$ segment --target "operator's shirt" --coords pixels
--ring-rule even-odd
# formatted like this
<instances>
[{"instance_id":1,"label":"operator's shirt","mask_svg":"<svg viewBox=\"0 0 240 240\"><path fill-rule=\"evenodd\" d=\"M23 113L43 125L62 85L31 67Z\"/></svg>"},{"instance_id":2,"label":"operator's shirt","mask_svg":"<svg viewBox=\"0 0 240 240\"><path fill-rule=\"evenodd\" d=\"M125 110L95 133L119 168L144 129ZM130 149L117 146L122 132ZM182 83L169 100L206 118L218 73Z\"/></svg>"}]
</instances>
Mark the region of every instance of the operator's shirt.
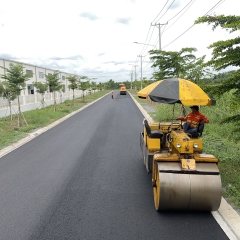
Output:
<instances>
[{"instance_id":1,"label":"operator's shirt","mask_svg":"<svg viewBox=\"0 0 240 240\"><path fill-rule=\"evenodd\" d=\"M205 120L206 123L209 123L209 119L208 119L202 114L200 112L194 113L190 112L192 113L189 113L186 117L185 119L184 117L178 118L183 121L190 122L190 128L197 128L199 124L199 123L201 120Z\"/></svg>"}]
</instances>

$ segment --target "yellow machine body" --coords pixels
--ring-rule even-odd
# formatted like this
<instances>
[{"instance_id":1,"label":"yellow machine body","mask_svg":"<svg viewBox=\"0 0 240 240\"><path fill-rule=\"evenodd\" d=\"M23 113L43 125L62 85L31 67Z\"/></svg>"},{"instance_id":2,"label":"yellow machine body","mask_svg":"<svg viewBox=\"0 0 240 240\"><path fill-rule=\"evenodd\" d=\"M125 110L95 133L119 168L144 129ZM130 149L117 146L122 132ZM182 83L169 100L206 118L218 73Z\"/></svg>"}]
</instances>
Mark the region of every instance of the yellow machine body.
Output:
<instances>
[{"instance_id":1,"label":"yellow machine body","mask_svg":"<svg viewBox=\"0 0 240 240\"><path fill-rule=\"evenodd\" d=\"M151 152L159 151L160 150L160 146L161 140L160 138L157 139L151 138L147 135L146 130L144 127L144 142L147 146L148 150Z\"/></svg>"},{"instance_id":2,"label":"yellow machine body","mask_svg":"<svg viewBox=\"0 0 240 240\"><path fill-rule=\"evenodd\" d=\"M181 123L163 122L165 123L150 123L148 124L152 132L157 131L162 132L162 137L158 138L152 134L153 138L147 132L145 125L143 131L140 135L140 143L146 168L148 173L152 172L152 181L154 200L156 210L189 210L212 211L218 210L221 201L222 189L221 180L218 166L219 162L217 158L210 154L203 153L203 143L201 137L196 137L194 138L182 131Z\"/></svg>"},{"instance_id":3,"label":"yellow machine body","mask_svg":"<svg viewBox=\"0 0 240 240\"><path fill-rule=\"evenodd\" d=\"M188 135L183 132L184 131L179 130L177 131L173 131L167 136L168 140L167 145L172 153L189 154L191 154L197 151L197 152L201 152L203 150L202 139L200 138L192 138Z\"/></svg>"},{"instance_id":4,"label":"yellow machine body","mask_svg":"<svg viewBox=\"0 0 240 240\"><path fill-rule=\"evenodd\" d=\"M120 95L126 95L127 89L126 91L126 86L124 84L120 84Z\"/></svg>"}]
</instances>

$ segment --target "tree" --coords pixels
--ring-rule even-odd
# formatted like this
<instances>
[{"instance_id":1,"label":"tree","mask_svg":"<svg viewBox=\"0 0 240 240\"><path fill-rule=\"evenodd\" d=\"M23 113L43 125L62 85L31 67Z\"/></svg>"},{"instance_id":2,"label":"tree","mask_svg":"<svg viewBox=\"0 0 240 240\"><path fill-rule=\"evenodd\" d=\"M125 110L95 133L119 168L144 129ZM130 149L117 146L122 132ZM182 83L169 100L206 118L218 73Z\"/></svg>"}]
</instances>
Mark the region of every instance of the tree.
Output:
<instances>
[{"instance_id":1,"label":"tree","mask_svg":"<svg viewBox=\"0 0 240 240\"><path fill-rule=\"evenodd\" d=\"M26 83L25 83L32 75L24 73L23 66L20 64L14 64L10 63L10 67L9 69L4 67L1 67L6 70L6 74L2 75L2 78L6 80L8 83L8 89L11 93L11 95L12 99L15 95L17 97L18 101L18 126L21 127L22 127L22 116L24 119L22 112L21 113L20 97L21 91L26 88Z\"/></svg>"},{"instance_id":2,"label":"tree","mask_svg":"<svg viewBox=\"0 0 240 240\"><path fill-rule=\"evenodd\" d=\"M91 88L93 91L94 94L96 89L97 89L97 85L96 82L92 81L91 84Z\"/></svg>"},{"instance_id":3,"label":"tree","mask_svg":"<svg viewBox=\"0 0 240 240\"><path fill-rule=\"evenodd\" d=\"M152 80L148 80L144 77L142 80L142 88L144 88L155 81ZM140 83L141 83L141 82L140 81Z\"/></svg>"},{"instance_id":4,"label":"tree","mask_svg":"<svg viewBox=\"0 0 240 240\"><path fill-rule=\"evenodd\" d=\"M116 87L116 83L111 79L106 83L107 89L111 90L114 89L118 89L119 87L119 86L118 82Z\"/></svg>"},{"instance_id":5,"label":"tree","mask_svg":"<svg viewBox=\"0 0 240 240\"><path fill-rule=\"evenodd\" d=\"M41 106L43 109L46 104L44 99L44 95L48 88L48 84L47 83L35 82L33 84L36 89L36 92L40 94L41 94L42 97L41 102Z\"/></svg>"},{"instance_id":6,"label":"tree","mask_svg":"<svg viewBox=\"0 0 240 240\"><path fill-rule=\"evenodd\" d=\"M133 90L134 88L136 92L137 91L141 90L141 82L137 80L133 81L133 85L132 83L133 86Z\"/></svg>"},{"instance_id":7,"label":"tree","mask_svg":"<svg viewBox=\"0 0 240 240\"><path fill-rule=\"evenodd\" d=\"M99 91L103 91L102 90L104 86L100 81L97 85L97 87Z\"/></svg>"},{"instance_id":8,"label":"tree","mask_svg":"<svg viewBox=\"0 0 240 240\"><path fill-rule=\"evenodd\" d=\"M83 98L83 103L84 101L84 93L89 87L89 78L86 76L81 76L79 82L79 89L82 90L83 94L82 96Z\"/></svg>"},{"instance_id":9,"label":"tree","mask_svg":"<svg viewBox=\"0 0 240 240\"><path fill-rule=\"evenodd\" d=\"M58 110L57 109L56 96L56 92L60 90L61 88L62 90L62 84L61 84L59 75L59 71L55 71L53 74L45 75L46 79L46 81L50 89L53 93L54 99L54 111Z\"/></svg>"},{"instance_id":10,"label":"tree","mask_svg":"<svg viewBox=\"0 0 240 240\"><path fill-rule=\"evenodd\" d=\"M124 81L123 83L124 83L127 89L131 89L131 85L132 83L128 81ZM145 80L145 77L143 77L143 80Z\"/></svg>"},{"instance_id":11,"label":"tree","mask_svg":"<svg viewBox=\"0 0 240 240\"><path fill-rule=\"evenodd\" d=\"M13 120L12 109L12 102L15 98L16 100L17 95L13 92L11 87L8 81L2 81L4 82L0 82L0 96L5 99L7 99L10 112L10 117L11 121Z\"/></svg>"},{"instance_id":12,"label":"tree","mask_svg":"<svg viewBox=\"0 0 240 240\"><path fill-rule=\"evenodd\" d=\"M212 56L211 60L207 62L207 65L212 67L217 71L224 69L230 66L236 67L240 68L240 37L238 37L231 39L223 41L219 41L212 44L207 48L214 50L212 52ZM240 110L240 69L232 72L229 76L223 83L212 88L212 92L220 96L221 95L226 92L233 91L235 96L232 100L232 104L234 107L235 111ZM195 24L205 23L212 24L212 30L214 31L217 27L221 27L230 33L240 30L240 16L228 16L220 15L218 16L206 16L198 18L195 22ZM225 119L224 122L231 121L236 121L236 122L240 120L240 114L237 114Z\"/></svg>"},{"instance_id":13,"label":"tree","mask_svg":"<svg viewBox=\"0 0 240 240\"><path fill-rule=\"evenodd\" d=\"M199 81L205 77L213 77L213 75L210 71L205 65L205 63L204 61L206 56L204 55L203 57L196 59L197 60L189 65L189 69L187 73L186 74L186 78L192 81L197 84L201 83Z\"/></svg>"},{"instance_id":14,"label":"tree","mask_svg":"<svg viewBox=\"0 0 240 240\"><path fill-rule=\"evenodd\" d=\"M73 91L73 106L75 106L75 97L74 93L75 89L78 89L78 77L75 75L71 76L68 76L67 79L70 83L68 86L70 90L71 88Z\"/></svg>"},{"instance_id":15,"label":"tree","mask_svg":"<svg viewBox=\"0 0 240 240\"><path fill-rule=\"evenodd\" d=\"M155 50L150 50L149 53L153 56L149 58L153 61L153 63L152 67L160 69L159 70L159 71L153 73L153 78L156 79L160 80L166 78L175 77L179 77L184 78L192 65L196 59L195 55L192 53L198 50L195 48L182 48L179 52Z\"/></svg>"}]
</instances>

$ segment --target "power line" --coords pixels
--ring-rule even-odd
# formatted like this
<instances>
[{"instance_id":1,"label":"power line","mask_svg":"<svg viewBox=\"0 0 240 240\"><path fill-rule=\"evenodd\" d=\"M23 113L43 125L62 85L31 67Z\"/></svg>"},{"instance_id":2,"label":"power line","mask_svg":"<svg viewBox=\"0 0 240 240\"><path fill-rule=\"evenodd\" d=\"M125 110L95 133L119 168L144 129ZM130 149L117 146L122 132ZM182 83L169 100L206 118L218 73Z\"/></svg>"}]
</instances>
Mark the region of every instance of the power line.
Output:
<instances>
[{"instance_id":1,"label":"power line","mask_svg":"<svg viewBox=\"0 0 240 240\"><path fill-rule=\"evenodd\" d=\"M169 22L173 19L185 9L193 0L192 0L189 2L188 3L184 8L181 9L183 10L181 10L174 16L170 19L167 21ZM196 0L194 0L194 1L195 1Z\"/></svg>"},{"instance_id":2,"label":"power line","mask_svg":"<svg viewBox=\"0 0 240 240\"><path fill-rule=\"evenodd\" d=\"M148 43L147 44L145 40L144 46L140 54L144 54L147 48L147 46L149 43L152 37L154 30L153 28L149 41L148 39Z\"/></svg>"},{"instance_id":3,"label":"power line","mask_svg":"<svg viewBox=\"0 0 240 240\"><path fill-rule=\"evenodd\" d=\"M148 31L148 34L144 44L145 45L142 50L140 54L144 54L147 48L147 39L150 31ZM155 47L158 43L160 47L159 48L160 50L161 46L161 42L159 41L160 37L159 36L161 35L161 31L158 35L159 35L157 40L156 40L154 45ZM191 0L184 8L173 17L169 20L172 20L174 18L190 4L193 0ZM160 15L162 11L165 7L169 1L169 0L165 3L165 5L164 6L160 12L154 20ZM165 14L172 5L173 4L175 0L174 0L165 12L164 14ZM148 43L149 43L152 37L154 31L152 31L150 38L148 41ZM162 34L165 30L166 26L165 24L162 32ZM163 16L163 15L161 16L162 18ZM150 25L153 26L153 24Z\"/></svg>"},{"instance_id":4,"label":"power line","mask_svg":"<svg viewBox=\"0 0 240 240\"><path fill-rule=\"evenodd\" d=\"M147 46L151 39L154 31L154 27L152 32L150 38L148 41L148 44L147 41L149 35L150 29L151 26L152 26L152 23L150 27L149 28L148 33L146 39L144 43L144 45L140 54L140 55L145 53L145 52L147 48ZM156 17L152 22L156 21L155 20L161 13L169 1L170 0L167 0L167 1L164 6ZM174 2L176 0L172 1Z\"/></svg>"},{"instance_id":5,"label":"power line","mask_svg":"<svg viewBox=\"0 0 240 240\"><path fill-rule=\"evenodd\" d=\"M170 8L175 1L176 0L173 0L173 1L169 6L168 8L164 13L157 21L157 22L161 20L161 19Z\"/></svg>"},{"instance_id":6,"label":"power line","mask_svg":"<svg viewBox=\"0 0 240 240\"><path fill-rule=\"evenodd\" d=\"M171 17L169 21L173 19L177 16L186 8L187 8L183 13L177 20L186 13L186 12L193 4L196 0L190 0L186 6L185 4L185 7L173 17L172 18ZM215 9L226 0L220 0L203 16L205 16ZM196 24L194 24L187 29L179 36L175 39L165 46L163 48L167 47L168 46L178 39L193 27ZM163 8L158 15L154 20L159 16L164 8L168 2L167 0ZM150 29L150 27L148 33L148 34L144 44L146 44L149 35ZM144 46L140 55L142 55L144 48L145 50L147 46ZM176 21L172 24L172 25L165 30L164 28L163 32L169 29ZM148 63L148 64L141 68L146 68L151 62ZM150 39L148 42L150 42L151 38L152 38L153 32L152 33ZM154 45L158 44L157 43L157 41L156 41ZM136 59L136 64L138 61L138 59ZM172 5L174 1L173 1L171 5ZM164 15L166 13L165 11ZM166 25L165 26L166 28ZM159 37L158 38L159 40Z\"/></svg>"},{"instance_id":7,"label":"power line","mask_svg":"<svg viewBox=\"0 0 240 240\"><path fill-rule=\"evenodd\" d=\"M165 5L164 6L159 13L152 22L154 22L161 13L165 7L166 5L169 1L169 0L165 3Z\"/></svg>"},{"instance_id":8,"label":"power line","mask_svg":"<svg viewBox=\"0 0 240 240\"><path fill-rule=\"evenodd\" d=\"M148 30L148 32L147 36L145 40L145 44L147 41L147 40L151 27L150 29L151 25ZM143 46L142 53L143 51L143 50L145 46Z\"/></svg>"},{"instance_id":9,"label":"power line","mask_svg":"<svg viewBox=\"0 0 240 240\"><path fill-rule=\"evenodd\" d=\"M164 29L162 33L163 34L165 32L177 22L186 12L193 4L196 0L194 0L194 2L189 6L188 7L183 13L183 14L179 16L179 19L178 17L174 23L173 21L173 24L169 26L166 30ZM172 18L170 20L177 16L190 2L192 2L191 0L181 11Z\"/></svg>"},{"instance_id":10,"label":"power line","mask_svg":"<svg viewBox=\"0 0 240 240\"><path fill-rule=\"evenodd\" d=\"M164 28L162 32L162 34L168 30L169 28L173 26L178 19L185 14L186 11L190 8L196 0L190 0L192 1L189 1L182 10L181 10L174 16L170 19L167 21L170 21L176 17L178 15L187 7L187 8L181 16L171 25L166 29L165 30L166 26ZM164 48L171 44L172 43L176 40L183 35L195 25L192 25L184 32L178 37L167 45L165 46L164 47ZM215 6L208 11L205 15L207 14L215 8L216 8L226 0L220 0ZM145 53L147 46L146 46L142 48L141 54ZM158 15L154 20L158 17L166 5L169 1L169 0L165 3L165 5L164 6ZM159 37L158 40L156 40L154 45L157 45L159 42ZM151 36L148 42L149 43L153 34L153 31L151 35ZM147 38L146 38L145 43L146 45L147 39ZM172 5L174 1L173 1L170 6ZM166 13L165 11L164 15ZM149 36L149 31L148 34ZM189 5L190 4L192 5ZM149 29L150 31L150 28Z\"/></svg>"},{"instance_id":11,"label":"power line","mask_svg":"<svg viewBox=\"0 0 240 240\"><path fill-rule=\"evenodd\" d=\"M166 25L164 25L164 27L162 31L161 35L167 30L171 27L172 26L173 26L176 21L182 16L183 16L183 15L194 2L193 2L181 16L171 25L170 26L170 27L168 27L165 31ZM185 7L180 10L177 14L167 21L168 22L175 18L178 14L182 12L192 1L196 1L197 0L192 0L186 5L185 6ZM158 38L155 44L156 46L159 42L159 38Z\"/></svg>"},{"instance_id":12,"label":"power line","mask_svg":"<svg viewBox=\"0 0 240 240\"><path fill-rule=\"evenodd\" d=\"M182 36L194 26L195 26L195 23L187 29L180 35L168 44L164 46L164 48L168 46L174 42ZM211 8L204 16L205 16L214 9L218 7L221 3L222 1L226 1L225 0L221 0Z\"/></svg>"}]
</instances>

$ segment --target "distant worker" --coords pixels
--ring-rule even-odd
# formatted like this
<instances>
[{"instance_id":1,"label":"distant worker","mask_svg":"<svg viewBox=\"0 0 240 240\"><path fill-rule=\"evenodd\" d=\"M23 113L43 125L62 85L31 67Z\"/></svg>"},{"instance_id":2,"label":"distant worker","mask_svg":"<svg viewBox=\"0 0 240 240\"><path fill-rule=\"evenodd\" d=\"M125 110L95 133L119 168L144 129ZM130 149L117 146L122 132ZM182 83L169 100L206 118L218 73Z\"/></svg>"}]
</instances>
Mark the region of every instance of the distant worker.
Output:
<instances>
[{"instance_id":1,"label":"distant worker","mask_svg":"<svg viewBox=\"0 0 240 240\"><path fill-rule=\"evenodd\" d=\"M113 100L114 98L114 93L112 91L111 96Z\"/></svg>"},{"instance_id":2,"label":"distant worker","mask_svg":"<svg viewBox=\"0 0 240 240\"><path fill-rule=\"evenodd\" d=\"M183 126L183 131L186 133L196 133L198 130L198 126L206 123L209 123L209 119L201 113L199 111L199 107L197 106L191 106L192 112L191 112L185 117L186 118L182 117L176 119L179 120L186 121L186 122Z\"/></svg>"}]
</instances>

